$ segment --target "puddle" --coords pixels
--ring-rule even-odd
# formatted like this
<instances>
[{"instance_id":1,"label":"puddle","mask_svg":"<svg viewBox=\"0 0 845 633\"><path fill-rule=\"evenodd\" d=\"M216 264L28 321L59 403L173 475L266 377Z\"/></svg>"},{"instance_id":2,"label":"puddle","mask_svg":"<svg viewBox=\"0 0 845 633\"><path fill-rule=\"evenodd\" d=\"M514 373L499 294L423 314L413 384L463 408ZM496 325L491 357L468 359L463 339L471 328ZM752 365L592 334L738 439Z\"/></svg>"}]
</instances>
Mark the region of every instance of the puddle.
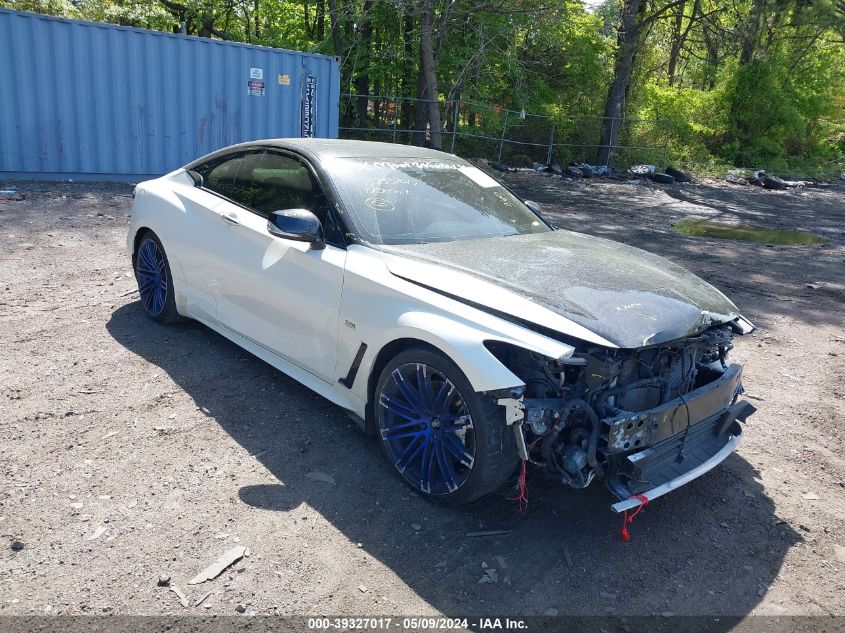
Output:
<instances>
[{"instance_id":1,"label":"puddle","mask_svg":"<svg viewBox=\"0 0 845 633\"><path fill-rule=\"evenodd\" d=\"M731 224L700 220L684 220L675 226L676 231L685 235L697 237L707 237L769 244L790 245L797 245L820 244L828 242L827 239L806 231L798 230L775 229L751 225Z\"/></svg>"}]
</instances>

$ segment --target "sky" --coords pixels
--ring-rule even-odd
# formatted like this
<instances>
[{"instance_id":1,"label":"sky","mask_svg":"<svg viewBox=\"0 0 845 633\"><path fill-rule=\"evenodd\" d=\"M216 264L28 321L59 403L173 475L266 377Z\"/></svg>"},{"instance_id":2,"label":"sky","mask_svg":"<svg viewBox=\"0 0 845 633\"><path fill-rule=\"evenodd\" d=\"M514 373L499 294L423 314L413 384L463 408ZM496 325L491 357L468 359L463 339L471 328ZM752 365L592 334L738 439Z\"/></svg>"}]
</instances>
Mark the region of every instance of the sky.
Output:
<instances>
[{"instance_id":1,"label":"sky","mask_svg":"<svg viewBox=\"0 0 845 633\"><path fill-rule=\"evenodd\" d=\"M587 7L588 10L592 10L604 2L604 0L582 0L583 4Z\"/></svg>"}]
</instances>

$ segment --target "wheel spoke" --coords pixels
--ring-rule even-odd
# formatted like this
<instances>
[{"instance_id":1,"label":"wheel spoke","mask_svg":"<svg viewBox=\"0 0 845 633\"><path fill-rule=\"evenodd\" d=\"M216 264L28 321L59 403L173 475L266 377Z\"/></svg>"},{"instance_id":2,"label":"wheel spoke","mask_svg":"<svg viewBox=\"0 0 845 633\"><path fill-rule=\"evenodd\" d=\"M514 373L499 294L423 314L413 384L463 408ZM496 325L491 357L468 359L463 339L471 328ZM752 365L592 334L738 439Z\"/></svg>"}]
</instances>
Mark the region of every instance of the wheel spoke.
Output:
<instances>
[{"instance_id":1,"label":"wheel spoke","mask_svg":"<svg viewBox=\"0 0 845 633\"><path fill-rule=\"evenodd\" d=\"M451 462L450 457L446 455L443 446L443 442L441 438L435 445L435 449L438 467L444 479L449 492L452 492L458 488L458 477Z\"/></svg>"},{"instance_id":2,"label":"wheel spoke","mask_svg":"<svg viewBox=\"0 0 845 633\"><path fill-rule=\"evenodd\" d=\"M382 431L382 436L386 439L393 441L410 437L423 436L427 435L426 430L405 431L403 432L399 430L389 429Z\"/></svg>"},{"instance_id":3,"label":"wheel spoke","mask_svg":"<svg viewBox=\"0 0 845 633\"><path fill-rule=\"evenodd\" d=\"M442 436L444 443L444 448L448 451L461 463L470 468L471 468L474 461L473 457L467 451L465 447L453 433L444 433Z\"/></svg>"},{"instance_id":4,"label":"wheel spoke","mask_svg":"<svg viewBox=\"0 0 845 633\"><path fill-rule=\"evenodd\" d=\"M391 375L402 396L412 408L422 408L423 404L414 392L414 390L404 378L397 368Z\"/></svg>"},{"instance_id":5,"label":"wheel spoke","mask_svg":"<svg viewBox=\"0 0 845 633\"><path fill-rule=\"evenodd\" d=\"M157 279L152 276L148 277L145 277L141 280L139 280L139 292L144 293L157 286Z\"/></svg>"},{"instance_id":6,"label":"wheel spoke","mask_svg":"<svg viewBox=\"0 0 845 633\"><path fill-rule=\"evenodd\" d=\"M382 393L380 400L382 407L394 414L401 416L409 420L417 420L421 418L420 413L413 408L404 404L397 399Z\"/></svg>"},{"instance_id":7,"label":"wheel spoke","mask_svg":"<svg viewBox=\"0 0 845 633\"><path fill-rule=\"evenodd\" d=\"M399 458L395 463L397 468L400 472L404 472L417 456L426 444L425 436L420 435L410 441ZM417 441L422 438L421 442Z\"/></svg>"},{"instance_id":8,"label":"wheel spoke","mask_svg":"<svg viewBox=\"0 0 845 633\"><path fill-rule=\"evenodd\" d=\"M420 467L420 486L423 491L430 493L431 489L432 468L434 459L433 458L433 442L427 442L423 451Z\"/></svg>"},{"instance_id":9,"label":"wheel spoke","mask_svg":"<svg viewBox=\"0 0 845 633\"><path fill-rule=\"evenodd\" d=\"M441 384L439 389L433 400L433 406L436 411L443 411L448 409L445 406L454 390L454 387L449 380L444 380Z\"/></svg>"},{"instance_id":10,"label":"wheel spoke","mask_svg":"<svg viewBox=\"0 0 845 633\"><path fill-rule=\"evenodd\" d=\"M160 288L155 290L155 294L156 300L155 304L154 309L155 314L157 314L163 309L165 301L165 294Z\"/></svg>"},{"instance_id":11,"label":"wheel spoke","mask_svg":"<svg viewBox=\"0 0 845 633\"><path fill-rule=\"evenodd\" d=\"M139 254L143 262L151 269L155 270L156 266L153 253L154 243L148 240L144 245Z\"/></svg>"},{"instance_id":12,"label":"wheel spoke","mask_svg":"<svg viewBox=\"0 0 845 633\"><path fill-rule=\"evenodd\" d=\"M147 264L143 261L139 261L136 270L137 273L142 274L149 276L153 276L157 274L156 270L147 266Z\"/></svg>"},{"instance_id":13,"label":"wheel spoke","mask_svg":"<svg viewBox=\"0 0 845 633\"><path fill-rule=\"evenodd\" d=\"M460 415L458 416L442 416L440 419L444 424L442 428L444 432L451 432L460 431L473 428L471 417L468 415ZM450 422L452 424L446 424Z\"/></svg>"},{"instance_id":14,"label":"wheel spoke","mask_svg":"<svg viewBox=\"0 0 845 633\"><path fill-rule=\"evenodd\" d=\"M386 438L390 434L416 427L424 427L425 423L423 420L415 419L411 421L392 425L387 428L382 430L382 437Z\"/></svg>"},{"instance_id":15,"label":"wheel spoke","mask_svg":"<svg viewBox=\"0 0 845 633\"><path fill-rule=\"evenodd\" d=\"M468 414L464 413L456 414L438 415L439 419L443 421L464 424L471 422L471 418Z\"/></svg>"},{"instance_id":16,"label":"wheel spoke","mask_svg":"<svg viewBox=\"0 0 845 633\"><path fill-rule=\"evenodd\" d=\"M430 382L426 370L426 366L418 363L416 367L417 390L421 403L426 407L432 407L432 402L430 392Z\"/></svg>"},{"instance_id":17,"label":"wheel spoke","mask_svg":"<svg viewBox=\"0 0 845 633\"><path fill-rule=\"evenodd\" d=\"M153 293L148 292L142 295L142 300L145 308L149 311L151 310L153 299Z\"/></svg>"}]
</instances>

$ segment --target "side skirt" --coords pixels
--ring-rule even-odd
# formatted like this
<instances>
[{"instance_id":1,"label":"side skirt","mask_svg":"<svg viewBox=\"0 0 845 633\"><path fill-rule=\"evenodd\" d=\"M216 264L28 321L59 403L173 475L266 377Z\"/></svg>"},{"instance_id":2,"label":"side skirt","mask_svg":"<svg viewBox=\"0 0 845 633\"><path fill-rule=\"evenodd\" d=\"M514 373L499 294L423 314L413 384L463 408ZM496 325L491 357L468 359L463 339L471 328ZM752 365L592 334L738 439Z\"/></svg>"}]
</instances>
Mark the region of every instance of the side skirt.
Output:
<instances>
[{"instance_id":1,"label":"side skirt","mask_svg":"<svg viewBox=\"0 0 845 633\"><path fill-rule=\"evenodd\" d=\"M295 364L281 357L255 342L222 325L218 322L191 314L190 317L196 320L293 379L350 413L359 417L364 415L364 403L357 400L351 392L344 393L333 384L327 382Z\"/></svg>"}]
</instances>

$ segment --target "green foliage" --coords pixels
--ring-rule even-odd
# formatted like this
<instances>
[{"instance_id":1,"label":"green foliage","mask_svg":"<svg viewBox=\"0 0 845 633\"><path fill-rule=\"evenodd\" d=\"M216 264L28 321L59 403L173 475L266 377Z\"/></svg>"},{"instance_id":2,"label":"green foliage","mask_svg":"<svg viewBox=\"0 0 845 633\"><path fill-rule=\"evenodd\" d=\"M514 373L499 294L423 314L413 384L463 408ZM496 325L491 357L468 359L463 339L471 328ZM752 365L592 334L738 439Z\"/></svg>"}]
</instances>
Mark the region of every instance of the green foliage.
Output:
<instances>
[{"instance_id":1,"label":"green foliage","mask_svg":"<svg viewBox=\"0 0 845 633\"><path fill-rule=\"evenodd\" d=\"M731 165L764 167L772 171L805 171L845 154L845 6L837 0L742 0L640 0L640 29L633 71L626 92L625 111L629 119L620 125L618 143L657 150L618 150L617 160L661 163L665 145L670 162L715 173ZM620 14L633 0L608 0L589 11L580 0L432 0L436 75L440 100L461 99L465 102L457 113L459 130L477 136L456 138L455 150L468 155L496 157L503 130L509 139L529 144L504 146L503 158L544 161L553 127L555 140L572 146L554 149L554 161L592 161L602 130L602 116L613 76ZM419 77L421 1L403 0L0 0L0 7L176 32L184 22L186 33L340 56L343 92L416 97ZM411 101L351 99L342 102L341 119L369 128L397 126L397 140L409 141L415 107ZM442 106L440 112L448 148L456 110ZM367 131L371 137L385 139L383 133Z\"/></svg>"},{"instance_id":2,"label":"green foliage","mask_svg":"<svg viewBox=\"0 0 845 633\"><path fill-rule=\"evenodd\" d=\"M668 138L669 154L675 162L691 165L706 162L711 156L711 149L715 144L714 139L723 138L723 127L719 125L718 107L717 103L721 90L707 91L689 87L676 88L667 86L664 81L652 80L644 83L639 95L637 117L647 120L668 120Z\"/></svg>"},{"instance_id":3,"label":"green foliage","mask_svg":"<svg viewBox=\"0 0 845 633\"><path fill-rule=\"evenodd\" d=\"M811 60L812 68L791 69L786 55L780 55L764 61L756 61L736 69L726 80L720 106L726 123L725 143L713 152L737 165L771 164L774 159L781 164L789 163L786 159L797 161L831 160L845 150L842 138L844 127L837 101L837 90L841 95L842 85L841 70L842 56L821 52Z\"/></svg>"}]
</instances>

